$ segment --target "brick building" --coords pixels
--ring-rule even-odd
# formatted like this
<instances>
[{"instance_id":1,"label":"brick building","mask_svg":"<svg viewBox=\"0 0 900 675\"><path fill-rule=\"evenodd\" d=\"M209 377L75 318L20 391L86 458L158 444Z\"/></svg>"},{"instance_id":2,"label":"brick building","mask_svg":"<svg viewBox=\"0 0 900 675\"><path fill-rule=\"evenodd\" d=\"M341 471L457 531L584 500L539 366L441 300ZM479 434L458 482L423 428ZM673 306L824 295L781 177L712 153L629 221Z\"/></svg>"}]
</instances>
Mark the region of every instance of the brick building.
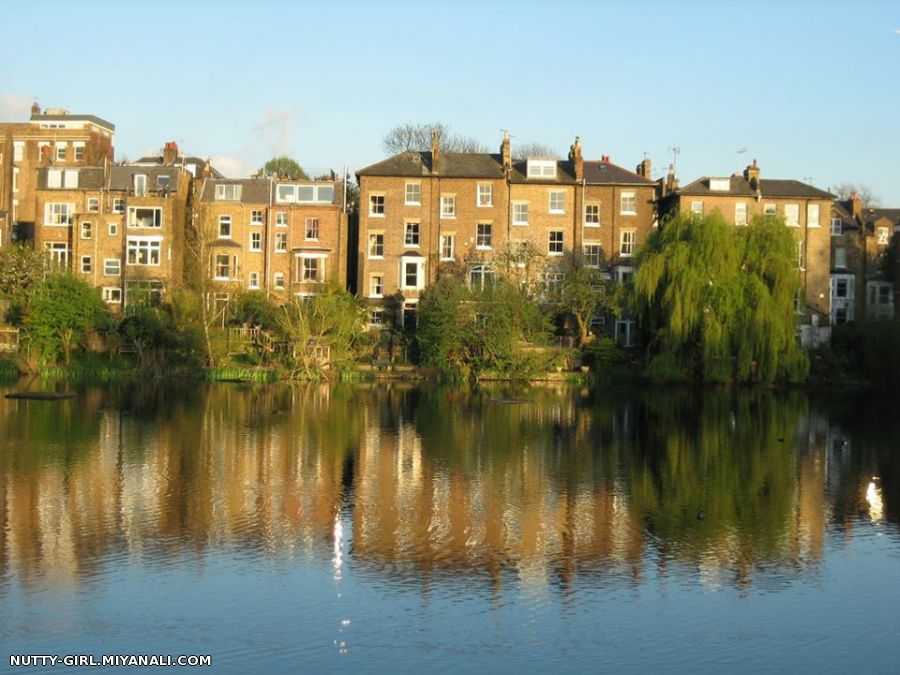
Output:
<instances>
[{"instance_id":1,"label":"brick building","mask_svg":"<svg viewBox=\"0 0 900 675\"><path fill-rule=\"evenodd\" d=\"M62 169L97 166L113 160L114 125L93 115L73 114L59 108L48 108L42 111L36 103L32 108L30 119L26 122L0 123L0 246L9 243L13 238L26 239L34 237L34 228L42 214L36 210L35 193L38 187L38 170L49 167Z\"/></svg>"},{"instance_id":2,"label":"brick building","mask_svg":"<svg viewBox=\"0 0 900 675\"><path fill-rule=\"evenodd\" d=\"M832 206L831 217L832 264L831 273L831 316L833 324L865 320L893 319L894 315L895 298L894 271L889 269L888 253L895 230L900 224L900 209L880 209L864 208L860 198L854 194L849 199L836 201Z\"/></svg>"},{"instance_id":3,"label":"brick building","mask_svg":"<svg viewBox=\"0 0 900 675\"><path fill-rule=\"evenodd\" d=\"M225 302L232 294L246 290L261 290L277 301L283 301L291 295L314 295L322 282L331 280L345 287L347 272L347 216L343 182L332 175L318 180L286 180L271 178L236 179L201 177L195 180L197 198L193 210L193 224L206 251L208 269L218 300Z\"/></svg>"},{"instance_id":4,"label":"brick building","mask_svg":"<svg viewBox=\"0 0 900 675\"><path fill-rule=\"evenodd\" d=\"M445 153L440 150L440 138L434 137L431 150L404 152L358 171L360 198L357 292L370 303L370 322L375 326L383 321L385 298L400 292L407 315L414 312L420 293L442 273L463 274L470 285L481 286L491 282L500 267L518 259L520 267L534 267L534 274L548 284L558 280L572 257L621 279L631 270L627 262L655 223L654 184L649 178L649 161L642 163L643 176L613 165L607 157L600 161L583 161L581 144L577 138L566 161L543 157L514 160L507 134L498 153Z\"/></svg>"},{"instance_id":5,"label":"brick building","mask_svg":"<svg viewBox=\"0 0 900 675\"><path fill-rule=\"evenodd\" d=\"M740 226L748 225L755 216L782 218L791 230L797 245L797 267L802 280L803 294L797 303L798 312L803 314L802 323L811 328L803 330L806 345L825 338L824 333L806 337L806 333L819 326L826 326L830 319L831 305L830 301L831 241L828 219L835 195L798 181L762 178L755 159L742 173L726 177L702 177L681 188L677 188L660 199L660 211L665 217L677 213L704 215L718 211L727 222Z\"/></svg>"},{"instance_id":6,"label":"brick building","mask_svg":"<svg viewBox=\"0 0 900 675\"><path fill-rule=\"evenodd\" d=\"M102 297L116 310L122 311L131 301L164 297L165 293L184 282L185 226L191 187L191 175L175 163L176 152L167 164L156 167L125 165L62 168L57 165L40 168L36 173L34 246L47 251L51 258L102 290Z\"/></svg>"}]
</instances>

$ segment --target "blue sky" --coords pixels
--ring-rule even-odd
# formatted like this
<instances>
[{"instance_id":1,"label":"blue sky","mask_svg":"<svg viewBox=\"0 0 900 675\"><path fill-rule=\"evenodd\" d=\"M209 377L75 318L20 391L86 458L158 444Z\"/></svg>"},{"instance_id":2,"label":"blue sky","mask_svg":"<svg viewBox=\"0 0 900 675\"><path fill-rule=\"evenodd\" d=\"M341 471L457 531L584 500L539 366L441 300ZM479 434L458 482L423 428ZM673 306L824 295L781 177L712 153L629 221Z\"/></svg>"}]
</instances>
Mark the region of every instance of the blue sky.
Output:
<instances>
[{"instance_id":1,"label":"blue sky","mask_svg":"<svg viewBox=\"0 0 900 675\"><path fill-rule=\"evenodd\" d=\"M287 152L307 166L356 169L384 158L380 140L392 126L409 121L442 121L456 131L499 147L502 129L510 129L515 142L540 141L564 153L578 134L589 159L608 154L614 162L633 168L647 152L658 175L672 159L670 148L679 146L678 173L683 183L702 175L729 175L757 157L764 177L802 179L824 188L846 181L869 185L887 206L900 204L900 2L728 2L497 2L266 2L48 2L36 13L34 2L3 2L4 39L0 42L0 121L25 119L30 102L101 116L117 125L117 156L133 158L174 139L191 154L213 157L222 169L235 175L249 173L274 153Z\"/></svg>"}]
</instances>

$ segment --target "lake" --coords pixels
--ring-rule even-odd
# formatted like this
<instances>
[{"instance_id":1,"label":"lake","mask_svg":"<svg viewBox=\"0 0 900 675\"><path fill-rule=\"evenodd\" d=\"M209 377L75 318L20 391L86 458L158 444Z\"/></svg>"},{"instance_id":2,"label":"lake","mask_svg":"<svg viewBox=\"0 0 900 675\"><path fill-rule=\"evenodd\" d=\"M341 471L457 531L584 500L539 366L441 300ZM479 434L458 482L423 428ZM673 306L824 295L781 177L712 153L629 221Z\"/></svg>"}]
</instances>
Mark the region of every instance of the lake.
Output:
<instances>
[{"instance_id":1,"label":"lake","mask_svg":"<svg viewBox=\"0 0 900 675\"><path fill-rule=\"evenodd\" d=\"M57 402L0 399L0 671L11 670L9 655L211 655L214 672L646 672L652 670L703 672L897 672L900 655L900 421L897 402L883 395L813 396L800 392L658 389L648 391L541 387L461 389L392 384L343 386L223 385L184 387L141 385L78 388L76 398Z\"/></svg>"}]
</instances>

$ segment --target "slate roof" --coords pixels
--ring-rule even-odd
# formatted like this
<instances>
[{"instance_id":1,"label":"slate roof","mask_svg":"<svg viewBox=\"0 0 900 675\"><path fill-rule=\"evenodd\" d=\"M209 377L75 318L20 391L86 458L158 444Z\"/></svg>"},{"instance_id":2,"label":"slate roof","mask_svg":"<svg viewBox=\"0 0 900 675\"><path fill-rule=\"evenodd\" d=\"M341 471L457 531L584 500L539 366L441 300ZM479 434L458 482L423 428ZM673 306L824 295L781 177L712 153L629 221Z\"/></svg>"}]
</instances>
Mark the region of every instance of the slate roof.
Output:
<instances>
[{"instance_id":1,"label":"slate roof","mask_svg":"<svg viewBox=\"0 0 900 675\"><path fill-rule=\"evenodd\" d=\"M169 166L165 167L154 167L130 164L126 165L115 165L110 167L110 180L109 189L125 191L133 189L133 175L147 175L147 189L154 192L157 188L157 176L166 176L170 177L169 188L172 192L178 188L178 175L180 171L180 167Z\"/></svg>"},{"instance_id":2,"label":"slate roof","mask_svg":"<svg viewBox=\"0 0 900 675\"><path fill-rule=\"evenodd\" d=\"M107 121L93 115L73 114L41 114L35 115L33 114L30 119L33 121L88 121L113 131L115 130L115 125Z\"/></svg>"},{"instance_id":3,"label":"slate roof","mask_svg":"<svg viewBox=\"0 0 900 675\"><path fill-rule=\"evenodd\" d=\"M63 180L60 187L49 188L47 181L48 172L55 167L40 167L38 174L38 189L69 190L83 190L100 189L104 187L104 171L103 167L86 167L70 168L65 170L71 171L75 169L78 173L78 185L74 188L66 188Z\"/></svg>"},{"instance_id":4,"label":"slate roof","mask_svg":"<svg viewBox=\"0 0 900 675\"><path fill-rule=\"evenodd\" d=\"M796 180L770 179L761 178L759 182L761 197L811 199L824 199L835 200L835 195ZM677 190L677 194L688 195L722 195L756 197L756 192L742 175L733 175L729 177L730 187L728 191L714 190L710 188L710 177L703 177Z\"/></svg>"},{"instance_id":5,"label":"slate roof","mask_svg":"<svg viewBox=\"0 0 900 675\"><path fill-rule=\"evenodd\" d=\"M242 185L240 200L233 200L233 202L249 204L268 204L270 199L269 189L271 182L267 179L236 179L218 178L206 180L199 201L208 202L215 202L216 185ZM223 204L232 201L220 200Z\"/></svg>"},{"instance_id":6,"label":"slate roof","mask_svg":"<svg viewBox=\"0 0 900 675\"><path fill-rule=\"evenodd\" d=\"M193 156L187 156L185 157L179 156L175 162L175 167L180 167L183 161L185 166L189 171L191 167L195 168L191 173L196 177L202 176L202 171L207 160ZM159 156L147 156L138 159L134 164L148 166L163 165L163 158L160 154ZM213 178L224 178L224 175L211 165L212 175Z\"/></svg>"},{"instance_id":7,"label":"slate roof","mask_svg":"<svg viewBox=\"0 0 900 675\"><path fill-rule=\"evenodd\" d=\"M592 185L638 185L655 186L656 182L617 165L608 162L596 161L584 161L584 177L587 184Z\"/></svg>"},{"instance_id":8,"label":"slate roof","mask_svg":"<svg viewBox=\"0 0 900 675\"><path fill-rule=\"evenodd\" d=\"M428 177L433 175L451 178L503 178L502 158L499 154L481 153L439 153L436 172L431 152L410 151L400 153L380 162L365 167L357 172L356 176L407 177Z\"/></svg>"},{"instance_id":9,"label":"slate roof","mask_svg":"<svg viewBox=\"0 0 900 675\"><path fill-rule=\"evenodd\" d=\"M886 218L890 220L894 223L895 227L900 226L900 208L877 208L873 209L866 209L864 214L868 223L873 223L882 218Z\"/></svg>"}]
</instances>

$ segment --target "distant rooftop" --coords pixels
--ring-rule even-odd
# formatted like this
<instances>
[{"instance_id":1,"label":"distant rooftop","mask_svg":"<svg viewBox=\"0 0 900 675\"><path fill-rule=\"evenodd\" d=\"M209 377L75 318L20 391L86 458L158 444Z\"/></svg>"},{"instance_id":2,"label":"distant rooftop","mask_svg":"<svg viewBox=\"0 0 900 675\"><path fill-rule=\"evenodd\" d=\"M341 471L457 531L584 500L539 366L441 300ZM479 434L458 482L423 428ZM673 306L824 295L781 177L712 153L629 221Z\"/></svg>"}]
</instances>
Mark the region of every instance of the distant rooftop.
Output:
<instances>
[{"instance_id":1,"label":"distant rooftop","mask_svg":"<svg viewBox=\"0 0 900 675\"><path fill-rule=\"evenodd\" d=\"M115 125L103 119L93 115L79 114L72 114L67 110L60 108L47 108L42 112L36 103L32 108L30 120L33 122L65 122L69 121L78 122L90 122L111 131L115 131Z\"/></svg>"}]
</instances>

